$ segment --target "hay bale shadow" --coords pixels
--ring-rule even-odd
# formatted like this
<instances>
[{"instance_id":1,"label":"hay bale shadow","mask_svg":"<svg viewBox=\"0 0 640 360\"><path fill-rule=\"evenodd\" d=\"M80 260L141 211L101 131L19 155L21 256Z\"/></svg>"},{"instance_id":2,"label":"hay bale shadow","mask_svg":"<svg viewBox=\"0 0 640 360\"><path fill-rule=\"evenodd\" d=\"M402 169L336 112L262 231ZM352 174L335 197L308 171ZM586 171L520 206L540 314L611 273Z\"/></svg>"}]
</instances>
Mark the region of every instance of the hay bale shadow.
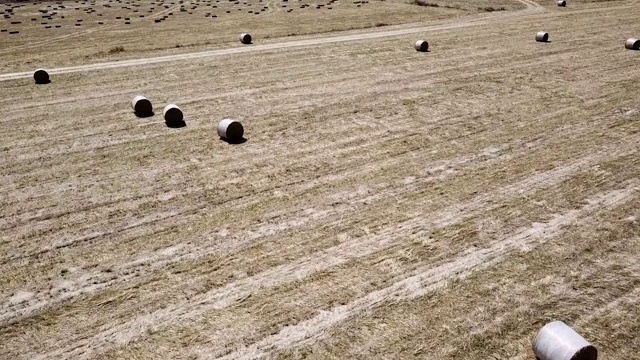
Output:
<instances>
[{"instance_id":1,"label":"hay bale shadow","mask_svg":"<svg viewBox=\"0 0 640 360\"><path fill-rule=\"evenodd\" d=\"M147 118L152 117L156 114L153 111L151 112L143 112L145 113L139 112L134 112L135 116L139 118Z\"/></svg>"},{"instance_id":2,"label":"hay bale shadow","mask_svg":"<svg viewBox=\"0 0 640 360\"><path fill-rule=\"evenodd\" d=\"M231 140L226 138L220 137L220 141L221 140L231 145L238 145L247 142L247 139L243 137L239 139L235 139Z\"/></svg>"},{"instance_id":3,"label":"hay bale shadow","mask_svg":"<svg viewBox=\"0 0 640 360\"><path fill-rule=\"evenodd\" d=\"M186 127L186 122L185 122L182 120L178 121L169 122L165 121L166 126L170 128L181 128Z\"/></svg>"},{"instance_id":4,"label":"hay bale shadow","mask_svg":"<svg viewBox=\"0 0 640 360\"><path fill-rule=\"evenodd\" d=\"M34 82L37 84L35 85L41 85L50 84L51 82L51 80L49 79L45 79L47 80L42 80Z\"/></svg>"}]
</instances>

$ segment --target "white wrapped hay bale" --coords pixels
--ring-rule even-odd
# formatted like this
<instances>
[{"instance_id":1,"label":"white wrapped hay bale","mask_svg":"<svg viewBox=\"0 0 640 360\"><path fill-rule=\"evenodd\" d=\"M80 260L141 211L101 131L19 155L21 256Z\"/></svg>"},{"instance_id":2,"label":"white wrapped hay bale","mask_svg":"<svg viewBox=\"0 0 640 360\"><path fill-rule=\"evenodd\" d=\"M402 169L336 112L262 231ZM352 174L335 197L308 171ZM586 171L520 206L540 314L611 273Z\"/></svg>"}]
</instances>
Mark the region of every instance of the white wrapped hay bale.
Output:
<instances>
[{"instance_id":1,"label":"white wrapped hay bale","mask_svg":"<svg viewBox=\"0 0 640 360\"><path fill-rule=\"evenodd\" d=\"M169 104L165 106L163 112L163 116L167 125L171 127L177 127L184 126L183 113L181 109L175 104Z\"/></svg>"},{"instance_id":2,"label":"white wrapped hay bale","mask_svg":"<svg viewBox=\"0 0 640 360\"><path fill-rule=\"evenodd\" d=\"M541 328L534 341L533 346L534 353L539 360L597 360L597 349L590 344L570 327L561 321L553 321Z\"/></svg>"},{"instance_id":3,"label":"white wrapped hay bale","mask_svg":"<svg viewBox=\"0 0 640 360\"><path fill-rule=\"evenodd\" d=\"M626 40L625 44L625 48L632 50L640 50L640 40L639 40L635 38L630 38Z\"/></svg>"},{"instance_id":4,"label":"white wrapped hay bale","mask_svg":"<svg viewBox=\"0 0 640 360\"><path fill-rule=\"evenodd\" d=\"M417 40L415 44L415 49L418 51L423 52L427 52L429 47L429 45L427 41L425 40Z\"/></svg>"},{"instance_id":5,"label":"white wrapped hay bale","mask_svg":"<svg viewBox=\"0 0 640 360\"><path fill-rule=\"evenodd\" d=\"M244 134L244 129L241 123L233 119L225 118L219 122L217 128L217 132L220 137L229 141L238 141L242 139Z\"/></svg>"},{"instance_id":6,"label":"white wrapped hay bale","mask_svg":"<svg viewBox=\"0 0 640 360\"><path fill-rule=\"evenodd\" d=\"M46 84L50 82L50 78L48 72L43 69L36 69L34 73L34 79L36 84Z\"/></svg>"},{"instance_id":7,"label":"white wrapped hay bale","mask_svg":"<svg viewBox=\"0 0 640 360\"><path fill-rule=\"evenodd\" d=\"M136 95L132 100L131 105L136 115L141 116L148 116L153 114L153 108L151 102L145 97L141 95Z\"/></svg>"},{"instance_id":8,"label":"white wrapped hay bale","mask_svg":"<svg viewBox=\"0 0 640 360\"><path fill-rule=\"evenodd\" d=\"M543 31L541 31L537 33L535 39L539 42L548 42L549 38L549 34Z\"/></svg>"},{"instance_id":9,"label":"white wrapped hay bale","mask_svg":"<svg viewBox=\"0 0 640 360\"><path fill-rule=\"evenodd\" d=\"M252 38L250 34L246 33L242 33L240 36L240 39L241 43L246 44L251 44L252 42Z\"/></svg>"},{"instance_id":10,"label":"white wrapped hay bale","mask_svg":"<svg viewBox=\"0 0 640 360\"><path fill-rule=\"evenodd\" d=\"M564 7L566 6L566 2L565 0L561 0L557 2L557 5L560 7Z\"/></svg>"}]
</instances>

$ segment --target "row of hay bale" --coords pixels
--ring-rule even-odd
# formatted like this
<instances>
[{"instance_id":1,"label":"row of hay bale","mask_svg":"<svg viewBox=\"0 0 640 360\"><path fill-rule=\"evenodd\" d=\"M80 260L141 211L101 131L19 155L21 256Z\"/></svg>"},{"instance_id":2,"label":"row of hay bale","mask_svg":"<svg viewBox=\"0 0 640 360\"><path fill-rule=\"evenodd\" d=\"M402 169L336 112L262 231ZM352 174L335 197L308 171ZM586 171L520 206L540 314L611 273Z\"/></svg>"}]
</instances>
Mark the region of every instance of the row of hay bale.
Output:
<instances>
[{"instance_id":1,"label":"row of hay bale","mask_svg":"<svg viewBox=\"0 0 640 360\"><path fill-rule=\"evenodd\" d=\"M49 75L45 70L41 69L37 69L34 73L34 79L37 84L45 84L50 82ZM640 41L636 38L630 38L625 41L625 48L632 50L640 50ZM429 45L428 41L424 40L417 40L414 45L416 50L422 52L429 52ZM549 42L549 33L542 31L536 33L535 38L536 42ZM247 33L242 33L240 36L240 42L244 44L252 44L253 40L252 36Z\"/></svg>"},{"instance_id":2,"label":"row of hay bale","mask_svg":"<svg viewBox=\"0 0 640 360\"><path fill-rule=\"evenodd\" d=\"M625 41L625 48L631 50L640 50L640 40L639 40L635 38L630 38ZM535 39L536 41L541 42L549 42L549 35L547 32L541 31L536 34Z\"/></svg>"},{"instance_id":3,"label":"row of hay bale","mask_svg":"<svg viewBox=\"0 0 640 360\"><path fill-rule=\"evenodd\" d=\"M640 50L640 40L633 38L628 38L625 43L625 48L632 50ZM425 40L417 40L414 45L416 50L422 52L428 52L429 47L429 43ZM535 38L536 42L549 42L549 33L542 31L536 33Z\"/></svg>"},{"instance_id":4,"label":"row of hay bale","mask_svg":"<svg viewBox=\"0 0 640 360\"><path fill-rule=\"evenodd\" d=\"M217 132L220 138L231 143L241 142L243 140L244 128L242 124L236 120L228 118L224 118L217 124ZM182 127L186 126L182 109L177 105L172 103L166 105L163 110L163 117L167 126L174 128ZM152 102L142 95L137 95L132 99L131 104L134 113L139 117L148 117L154 115Z\"/></svg>"},{"instance_id":5,"label":"row of hay bale","mask_svg":"<svg viewBox=\"0 0 640 360\"><path fill-rule=\"evenodd\" d=\"M47 5L47 9L37 9L42 14L42 18L49 21L53 21L55 15L61 19L65 19L65 15L61 15L57 10L66 9L66 11L78 10L89 15L94 14L99 17L109 18L109 16L102 13L98 13L95 2L88 3L84 2L80 3L84 5L90 4L88 8L75 7L67 7L58 2L54 8L52 5ZM183 1L179 1L180 7L180 12L186 12L193 14L191 10L198 8L198 4L203 4L203 6L210 6L217 9L218 5L213 5L212 0L208 0L203 2L197 1L188 9ZM169 9L170 5L165 4L165 2L152 3L144 5L158 5L158 7L150 6L147 12L151 14L155 11L162 10L161 8ZM134 9L128 6L121 6L122 9L130 10L136 13L145 11L139 3L130 6L142 9ZM329 0L327 4L313 4L318 9L325 8L325 5L329 5L326 9L331 9L330 5L337 1L338 0ZM269 6L263 6L261 9L247 12L258 15L269 10ZM47 23L41 23L45 29L61 28L63 26ZM162 18L150 20L156 23L161 23L169 17L164 15ZM212 18L217 18L219 16L210 12L205 14L205 17ZM369 3L368 1L355 1L354 4L361 4ZM106 8L116 8L111 5L106 4L101 5ZM124 24L132 24L132 20L125 19ZM5 18L11 18L12 12L5 14ZM105 23L102 19L96 23L103 26ZM240 2L235 0L228 0L234 4L240 4ZM145 18L145 15L136 14L134 17ZM77 23L70 26L80 27L84 25ZM311 4L302 4L301 8L309 7ZM10 34L18 34L20 31L11 31ZM243 2L244 5L251 6L252 4L248 2ZM290 8L285 11L288 13L294 10ZM120 16L116 16L117 20L123 18ZM37 21L37 18L32 18L31 21ZM222 0L215 0L219 4ZM177 2L170 2L171 6ZM130 2L125 2L125 4L133 4ZM282 5L284 9L288 5ZM225 13L231 13L230 9ZM168 15L174 15L171 11ZM283 2L288 2L288 0L283 0ZM239 7L237 10L242 11ZM221 9L222 13L225 10Z\"/></svg>"},{"instance_id":6,"label":"row of hay bale","mask_svg":"<svg viewBox=\"0 0 640 360\"><path fill-rule=\"evenodd\" d=\"M218 132L221 137L230 141L235 141L242 137L243 129L241 123L231 121L221 122L218 127ZM167 104L163 111L163 116L168 127L180 127L185 126L182 110L175 104ZM153 115L153 108L150 101L143 96L140 95L133 98L131 104L137 116L144 117ZM49 75L44 69L37 69L34 73L34 79L37 84L46 84L51 82ZM640 40L634 38L626 39L625 46L627 49L640 50ZM429 43L425 40L417 40L414 45L416 50L422 52L429 52ZM536 33L535 40L539 42L549 42L549 34L543 31ZM241 43L246 44L251 44L253 40L252 35L243 32L240 36Z\"/></svg>"},{"instance_id":7,"label":"row of hay bale","mask_svg":"<svg viewBox=\"0 0 640 360\"><path fill-rule=\"evenodd\" d=\"M243 140L244 129L241 123L233 119L225 118L219 122L217 129L218 135L223 139L230 142L237 142ZM166 105L163 109L163 117L167 126L173 128L177 128L186 126L182 109L177 105L172 103ZM131 102L131 106L136 116L141 117L149 117L154 115L153 106L150 100L142 95L136 95ZM50 83L50 78L48 73L42 69L37 69L34 73L34 79L37 84L45 84Z\"/></svg>"}]
</instances>

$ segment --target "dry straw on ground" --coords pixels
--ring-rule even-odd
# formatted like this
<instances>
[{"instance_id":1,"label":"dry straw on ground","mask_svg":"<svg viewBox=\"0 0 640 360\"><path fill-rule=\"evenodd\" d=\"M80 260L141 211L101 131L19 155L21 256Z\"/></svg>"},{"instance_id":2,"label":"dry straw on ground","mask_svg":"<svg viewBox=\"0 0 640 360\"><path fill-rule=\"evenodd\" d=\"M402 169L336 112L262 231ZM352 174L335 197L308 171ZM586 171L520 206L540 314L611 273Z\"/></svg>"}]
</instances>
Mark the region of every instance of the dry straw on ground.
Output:
<instances>
[{"instance_id":1,"label":"dry straw on ground","mask_svg":"<svg viewBox=\"0 0 640 360\"><path fill-rule=\"evenodd\" d=\"M552 319L563 319L594 345L603 359L634 359L640 350L637 320L640 316L640 226L638 56L621 46L625 38L640 32L638 3L629 1L577 2L559 12L555 1L517 3L494 0L435 2L462 6L463 10L417 6L391 0L356 4L338 1L331 12L312 8L287 13L274 7L263 17L240 11L213 19L172 8L173 18L154 24L162 14L125 25L112 19L100 27L85 19L83 27L64 26L60 34L26 27L19 36L3 34L0 106L8 131L1 132L0 236L0 359L53 359L263 358L278 359L533 359L532 340L541 327ZM152 100L178 99L190 126L170 132L160 122L133 120L127 103L136 91L146 91ZM223 113L250 120L251 140L240 146L223 146L213 130ZM48 68L57 86L34 86L30 62ZM563 34L554 47L530 41L530 35L541 28ZM437 37L438 50L424 57L410 49L416 39ZM248 25L261 44L243 46L236 37ZM512 11L486 13L476 7L506 7ZM109 48L122 45L128 51L108 54ZM36 13L38 7L25 2L25 12ZM380 21L391 26L358 29Z\"/></svg>"}]
</instances>

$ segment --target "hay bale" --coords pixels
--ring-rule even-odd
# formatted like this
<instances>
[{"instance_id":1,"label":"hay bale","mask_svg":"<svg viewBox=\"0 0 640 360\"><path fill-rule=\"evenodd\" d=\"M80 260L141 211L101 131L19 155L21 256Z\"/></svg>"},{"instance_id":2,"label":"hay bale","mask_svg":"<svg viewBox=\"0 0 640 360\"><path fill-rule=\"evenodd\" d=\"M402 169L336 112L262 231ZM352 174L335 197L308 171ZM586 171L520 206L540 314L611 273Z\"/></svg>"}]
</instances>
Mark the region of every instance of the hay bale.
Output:
<instances>
[{"instance_id":1,"label":"hay bale","mask_svg":"<svg viewBox=\"0 0 640 360\"><path fill-rule=\"evenodd\" d=\"M240 39L241 43L246 44L251 44L252 42L252 38L250 34L246 33L242 33L240 36Z\"/></svg>"},{"instance_id":2,"label":"hay bale","mask_svg":"<svg viewBox=\"0 0 640 360\"><path fill-rule=\"evenodd\" d=\"M50 78L48 72L43 69L36 69L34 73L34 79L36 84L45 84L50 83Z\"/></svg>"},{"instance_id":3,"label":"hay bale","mask_svg":"<svg viewBox=\"0 0 640 360\"><path fill-rule=\"evenodd\" d=\"M632 50L640 50L640 40L639 40L635 38L630 38L626 40L625 44L625 48Z\"/></svg>"},{"instance_id":4,"label":"hay bale","mask_svg":"<svg viewBox=\"0 0 640 360\"><path fill-rule=\"evenodd\" d=\"M137 116L142 117L153 115L153 108L151 102L145 97L141 95L137 95L132 99L131 104L132 108Z\"/></svg>"},{"instance_id":5,"label":"hay bale","mask_svg":"<svg viewBox=\"0 0 640 360\"><path fill-rule=\"evenodd\" d=\"M217 132L220 138L233 142L242 140L244 132L244 129L241 123L233 119L225 118L219 122L217 128Z\"/></svg>"},{"instance_id":6,"label":"hay bale","mask_svg":"<svg viewBox=\"0 0 640 360\"><path fill-rule=\"evenodd\" d=\"M560 7L564 7L566 6L566 2L565 0L561 0L557 2L557 5Z\"/></svg>"},{"instance_id":7,"label":"hay bale","mask_svg":"<svg viewBox=\"0 0 640 360\"><path fill-rule=\"evenodd\" d=\"M185 125L183 118L183 113L181 109L175 104L169 104L165 106L163 112L163 116L168 127L181 127Z\"/></svg>"},{"instance_id":8,"label":"hay bale","mask_svg":"<svg viewBox=\"0 0 640 360\"><path fill-rule=\"evenodd\" d=\"M597 349L586 341L586 340L562 321L552 321L544 326L539 332L536 337L533 344L533 350L537 359L542 360L597 360Z\"/></svg>"},{"instance_id":9,"label":"hay bale","mask_svg":"<svg viewBox=\"0 0 640 360\"><path fill-rule=\"evenodd\" d=\"M549 34L543 31L541 31L537 33L535 38L537 42L548 42L549 38Z\"/></svg>"},{"instance_id":10,"label":"hay bale","mask_svg":"<svg viewBox=\"0 0 640 360\"><path fill-rule=\"evenodd\" d=\"M417 40L415 44L415 49L418 51L423 52L427 52L429 47L429 45L427 41L425 40Z\"/></svg>"}]
</instances>

